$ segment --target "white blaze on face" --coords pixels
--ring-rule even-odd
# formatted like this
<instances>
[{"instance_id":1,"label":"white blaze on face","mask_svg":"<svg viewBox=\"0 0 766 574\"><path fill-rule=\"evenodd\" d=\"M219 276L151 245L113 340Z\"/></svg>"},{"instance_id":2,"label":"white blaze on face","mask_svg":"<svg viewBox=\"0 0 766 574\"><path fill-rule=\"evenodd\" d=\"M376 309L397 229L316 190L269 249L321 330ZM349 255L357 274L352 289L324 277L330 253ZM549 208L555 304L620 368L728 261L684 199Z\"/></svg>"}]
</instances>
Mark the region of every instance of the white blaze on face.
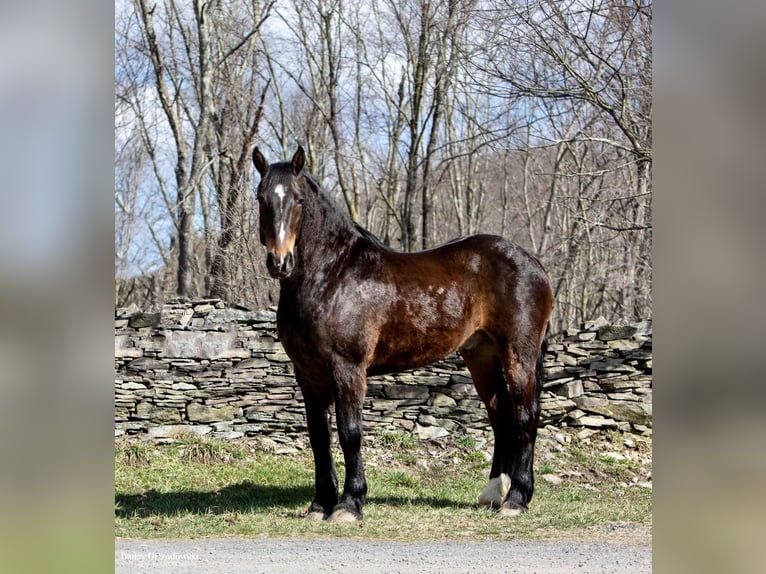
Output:
<instances>
[{"instance_id":1,"label":"white blaze on face","mask_svg":"<svg viewBox=\"0 0 766 574\"><path fill-rule=\"evenodd\" d=\"M279 199L280 206L279 213L279 217L282 218L283 216L283 201L285 196L285 192L283 184L277 184L274 188L274 192ZM280 244L284 242L286 235L285 224L283 219L280 223L280 227L278 235L279 240Z\"/></svg>"}]
</instances>

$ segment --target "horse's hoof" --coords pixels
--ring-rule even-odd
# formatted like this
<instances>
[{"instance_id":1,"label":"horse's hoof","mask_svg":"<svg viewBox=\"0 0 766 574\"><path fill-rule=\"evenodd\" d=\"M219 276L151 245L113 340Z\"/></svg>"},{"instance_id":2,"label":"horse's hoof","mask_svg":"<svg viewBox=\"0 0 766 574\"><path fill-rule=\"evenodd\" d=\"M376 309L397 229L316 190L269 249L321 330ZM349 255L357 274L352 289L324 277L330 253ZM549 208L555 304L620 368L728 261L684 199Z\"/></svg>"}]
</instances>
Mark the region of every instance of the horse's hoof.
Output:
<instances>
[{"instance_id":1,"label":"horse's hoof","mask_svg":"<svg viewBox=\"0 0 766 574\"><path fill-rule=\"evenodd\" d=\"M319 511L309 511L305 516L305 520L314 522L318 522L324 520L325 516L323 512Z\"/></svg>"},{"instance_id":2,"label":"horse's hoof","mask_svg":"<svg viewBox=\"0 0 766 574\"><path fill-rule=\"evenodd\" d=\"M497 477L491 479L480 495L478 501L479 505L497 509L502 507L504 500L510 489L511 484L511 480L508 475L503 473Z\"/></svg>"},{"instance_id":3,"label":"horse's hoof","mask_svg":"<svg viewBox=\"0 0 766 574\"><path fill-rule=\"evenodd\" d=\"M328 519L328 521L338 523L353 523L357 522L362 519L353 513L349 511L344 508L338 508L332 513Z\"/></svg>"},{"instance_id":4,"label":"horse's hoof","mask_svg":"<svg viewBox=\"0 0 766 574\"><path fill-rule=\"evenodd\" d=\"M526 509L522 507L514 505L504 504L498 511L498 515L505 517L514 517L519 515L523 513Z\"/></svg>"}]
</instances>

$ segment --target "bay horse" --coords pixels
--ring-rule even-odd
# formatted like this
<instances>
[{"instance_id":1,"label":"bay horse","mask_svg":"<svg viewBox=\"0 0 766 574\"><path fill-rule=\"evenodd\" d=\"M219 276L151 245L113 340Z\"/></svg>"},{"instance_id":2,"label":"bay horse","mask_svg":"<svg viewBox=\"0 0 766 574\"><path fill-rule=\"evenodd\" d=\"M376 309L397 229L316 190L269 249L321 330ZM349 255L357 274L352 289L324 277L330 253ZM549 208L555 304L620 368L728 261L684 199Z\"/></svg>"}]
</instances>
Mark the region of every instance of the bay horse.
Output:
<instances>
[{"instance_id":1,"label":"bay horse","mask_svg":"<svg viewBox=\"0 0 766 574\"><path fill-rule=\"evenodd\" d=\"M300 145L290 161L270 164L256 147L251 158L261 178L257 191L260 241L267 249L266 266L271 277L280 281L277 324L280 341L294 365L295 375L303 395L315 470L315 496L306 514L306 519L354 522L362 518L367 489L361 453L366 377L425 366L458 349L472 377L477 391L486 406L495 441L489 482L478 501L506 516L525 511L533 493L533 455L539 417L540 369L552 302L551 284L540 262L522 248L499 236L473 235L422 252L400 253L387 247L349 217L304 169L305 153ZM336 471L331 452L331 409L333 405L345 466L345 482L339 499Z\"/></svg>"}]
</instances>

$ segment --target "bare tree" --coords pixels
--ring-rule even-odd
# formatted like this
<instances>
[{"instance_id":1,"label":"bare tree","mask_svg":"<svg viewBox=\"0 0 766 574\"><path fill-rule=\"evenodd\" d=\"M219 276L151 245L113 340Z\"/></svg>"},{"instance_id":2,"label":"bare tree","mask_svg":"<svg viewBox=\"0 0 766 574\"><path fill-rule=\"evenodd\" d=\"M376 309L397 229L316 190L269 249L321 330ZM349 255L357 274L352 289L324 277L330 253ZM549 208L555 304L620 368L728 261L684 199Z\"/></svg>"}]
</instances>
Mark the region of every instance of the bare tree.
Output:
<instances>
[{"instance_id":1,"label":"bare tree","mask_svg":"<svg viewBox=\"0 0 766 574\"><path fill-rule=\"evenodd\" d=\"M268 82L260 79L256 72L258 31L268 15L272 3L252 2L249 12L236 2L209 3L197 1L189 8L172 1L150 5L144 0L133 0L133 9L119 33L118 43L119 75L124 87L118 91L118 99L130 107L138 125L144 150L152 166L154 183L163 199L173 225L173 234L169 243L175 253L176 294L182 296L209 294L235 299L243 294L235 292L237 271L230 249L242 225L243 193L249 186L249 154L263 114L263 101ZM174 152L172 160L167 159L171 148Z\"/></svg>"},{"instance_id":2,"label":"bare tree","mask_svg":"<svg viewBox=\"0 0 766 574\"><path fill-rule=\"evenodd\" d=\"M187 7L173 0L152 3L134 0L117 27L117 102L126 125L119 128L126 145L117 150L115 257L121 274L141 266L129 262L141 249L158 264L134 292L150 293L154 301L176 280L178 294L209 293L256 307L273 301L273 285L262 277L262 251L256 239L249 154L254 143L271 151L270 157L287 157L299 141L307 149L310 170L346 206L348 213L393 246L411 251L460 235L482 232L502 233L542 257L556 286L554 331L601 314L613 320L651 317L651 114L651 2L514 0L373 0L363 3L346 0L272 0L197 2Z\"/></svg>"},{"instance_id":3,"label":"bare tree","mask_svg":"<svg viewBox=\"0 0 766 574\"><path fill-rule=\"evenodd\" d=\"M548 176L551 188L548 201L558 205L546 214L546 226L550 225L552 215L559 214L560 246L566 246L558 281L557 312L564 313L563 323L600 311L634 317L650 313L651 299L650 249L651 241L651 2L624 3L603 1L561 3L551 0L539 0L520 4L508 0L487 13L482 22L496 41L489 44L493 56L481 62L482 70L493 75L514 96L528 97L530 109L539 110L548 121L537 126L537 146L551 145L557 152ZM622 262L617 268L604 248L594 248L599 242L621 247ZM597 276L610 278L611 284L592 285ZM551 244L547 241L538 245L544 251ZM527 179L525 201L530 201Z\"/></svg>"}]
</instances>

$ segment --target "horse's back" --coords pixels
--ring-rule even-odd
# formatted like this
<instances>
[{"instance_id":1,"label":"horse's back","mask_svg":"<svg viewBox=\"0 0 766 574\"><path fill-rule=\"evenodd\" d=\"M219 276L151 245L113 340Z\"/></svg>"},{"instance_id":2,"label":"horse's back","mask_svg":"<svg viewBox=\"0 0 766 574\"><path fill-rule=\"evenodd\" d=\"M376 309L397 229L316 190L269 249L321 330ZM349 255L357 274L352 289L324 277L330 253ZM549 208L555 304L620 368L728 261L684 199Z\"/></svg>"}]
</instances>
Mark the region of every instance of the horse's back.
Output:
<instances>
[{"instance_id":1,"label":"horse's back","mask_svg":"<svg viewBox=\"0 0 766 574\"><path fill-rule=\"evenodd\" d=\"M482 234L457 238L428 250L407 254L399 254L413 273L428 277L427 271L436 268L451 282L468 282L487 290L531 290L536 293L550 290L550 283L546 272L538 258L519 245L501 236L495 235Z\"/></svg>"},{"instance_id":2,"label":"horse's back","mask_svg":"<svg viewBox=\"0 0 766 574\"><path fill-rule=\"evenodd\" d=\"M408 254L389 251L379 260L374 279L396 287L388 292L396 295L379 307L382 312L375 321L377 341L372 370L376 374L420 366L437 359L460 347L475 333L481 331L498 340L524 339L533 343L541 336L549 316L552 297L547 275L538 260L521 247L502 237L490 235L475 235L454 240L431 249ZM356 301L355 312L361 312L360 301Z\"/></svg>"}]
</instances>

